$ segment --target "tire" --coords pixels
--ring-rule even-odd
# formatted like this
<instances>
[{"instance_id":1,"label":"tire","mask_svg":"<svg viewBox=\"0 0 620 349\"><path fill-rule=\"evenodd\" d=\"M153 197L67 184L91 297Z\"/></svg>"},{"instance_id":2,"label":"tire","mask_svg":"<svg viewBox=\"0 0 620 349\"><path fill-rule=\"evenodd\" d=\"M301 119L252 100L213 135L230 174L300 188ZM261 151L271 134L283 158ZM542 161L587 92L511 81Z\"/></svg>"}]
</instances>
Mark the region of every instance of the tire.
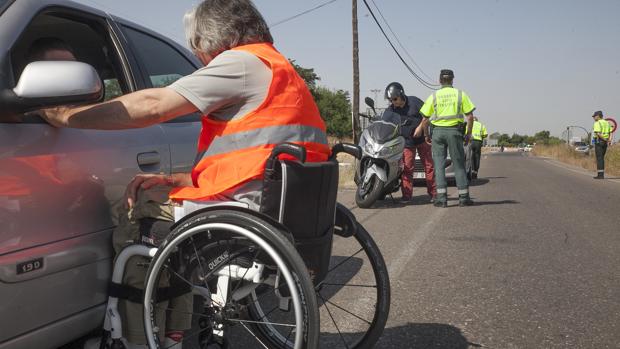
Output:
<instances>
[{"instance_id":1,"label":"tire","mask_svg":"<svg viewBox=\"0 0 620 349\"><path fill-rule=\"evenodd\" d=\"M161 245L149 266L146 278L144 304L144 320L145 332L150 348L156 349L163 348L159 341L166 324L156 315L164 311L170 320L175 316L191 322L191 329L185 331L183 348L202 348L218 346L224 348L261 346L258 337L249 330L254 325L246 314L252 300L250 295L259 293L259 297L269 297L279 300L281 295L290 297L290 310L285 312L290 322L274 323L272 327L288 331L294 349L318 348L319 324L319 313L313 285L304 263L289 239L278 229L258 215L241 211L221 209L192 215L175 228L169 238ZM161 301L162 290L168 278L171 290L192 289L191 294L184 291L191 301L189 306L176 308ZM220 297L224 288L229 291L227 298ZM260 270L261 277L252 278L253 273Z\"/></svg>"},{"instance_id":2,"label":"tire","mask_svg":"<svg viewBox=\"0 0 620 349\"><path fill-rule=\"evenodd\" d=\"M339 349L343 348L358 349L366 349L373 348L383 332L389 315L390 303L390 285L387 268L383 258L376 244L370 235L358 222L358 228L353 237L344 237L334 236L334 248L330 263L330 269L324 281L317 285L316 292L319 301L321 314L321 334L319 340L319 348ZM275 338L259 325L256 331L269 348L290 349L291 345L280 338ZM260 309L260 303L250 311L250 317L257 319L267 311ZM348 300L351 305L343 305Z\"/></svg>"},{"instance_id":3,"label":"tire","mask_svg":"<svg viewBox=\"0 0 620 349\"><path fill-rule=\"evenodd\" d=\"M361 208L369 208L381 197L385 183L377 176L373 175L370 179L370 183L369 184L370 188L368 192L364 193L363 186L358 185L356 192L355 199L357 206Z\"/></svg>"}]
</instances>

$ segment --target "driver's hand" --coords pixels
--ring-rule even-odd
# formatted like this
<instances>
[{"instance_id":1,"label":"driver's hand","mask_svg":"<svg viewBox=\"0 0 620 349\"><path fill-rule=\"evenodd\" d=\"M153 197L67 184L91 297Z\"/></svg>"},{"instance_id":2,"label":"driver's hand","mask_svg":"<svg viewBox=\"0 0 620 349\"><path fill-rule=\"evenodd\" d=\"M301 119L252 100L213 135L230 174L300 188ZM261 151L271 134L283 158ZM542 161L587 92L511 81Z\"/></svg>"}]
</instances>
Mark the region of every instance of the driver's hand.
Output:
<instances>
[{"instance_id":1,"label":"driver's hand","mask_svg":"<svg viewBox=\"0 0 620 349\"><path fill-rule=\"evenodd\" d=\"M432 145L432 140L430 136L426 135L428 136L425 136L425 142L430 145L431 143Z\"/></svg>"},{"instance_id":2,"label":"driver's hand","mask_svg":"<svg viewBox=\"0 0 620 349\"><path fill-rule=\"evenodd\" d=\"M125 196L126 200L125 207L128 208L133 208L133 207L137 201L137 194L140 188L145 190L157 185L163 185L172 186L172 181L169 175L155 174L137 174L128 185L126 189Z\"/></svg>"},{"instance_id":3,"label":"driver's hand","mask_svg":"<svg viewBox=\"0 0 620 349\"><path fill-rule=\"evenodd\" d=\"M423 132L422 128L418 127L419 128L416 128L414 132L413 137L416 138L420 137L423 133Z\"/></svg>"},{"instance_id":4,"label":"driver's hand","mask_svg":"<svg viewBox=\"0 0 620 349\"><path fill-rule=\"evenodd\" d=\"M28 113L27 115L36 115L44 119L48 123L53 126L58 128L67 126L67 121L64 116L64 112L68 107L58 106L60 107L47 108Z\"/></svg>"}]
</instances>

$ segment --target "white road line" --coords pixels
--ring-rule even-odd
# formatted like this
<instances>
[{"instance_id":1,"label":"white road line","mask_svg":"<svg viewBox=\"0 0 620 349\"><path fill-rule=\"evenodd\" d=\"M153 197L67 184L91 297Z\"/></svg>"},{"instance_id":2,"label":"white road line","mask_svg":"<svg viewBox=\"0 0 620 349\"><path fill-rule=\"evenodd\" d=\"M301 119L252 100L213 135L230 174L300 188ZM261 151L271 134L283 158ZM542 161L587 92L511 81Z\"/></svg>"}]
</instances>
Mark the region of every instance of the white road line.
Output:
<instances>
[{"instance_id":1,"label":"white road line","mask_svg":"<svg viewBox=\"0 0 620 349\"><path fill-rule=\"evenodd\" d=\"M592 176L592 173L587 172L574 169L573 169L554 160L549 160L545 159L544 161L547 163L555 166L561 168L589 177ZM614 179L606 179L606 181L612 181L610 182L620 183L620 180Z\"/></svg>"},{"instance_id":2,"label":"white road line","mask_svg":"<svg viewBox=\"0 0 620 349\"><path fill-rule=\"evenodd\" d=\"M436 222L449 210L440 208L436 208L432 214L425 219L425 223L418 227L416 229L411 239L392 261L388 263L388 272L391 279L398 279L400 275L408 263L413 257L419 248L431 233Z\"/></svg>"}]
</instances>

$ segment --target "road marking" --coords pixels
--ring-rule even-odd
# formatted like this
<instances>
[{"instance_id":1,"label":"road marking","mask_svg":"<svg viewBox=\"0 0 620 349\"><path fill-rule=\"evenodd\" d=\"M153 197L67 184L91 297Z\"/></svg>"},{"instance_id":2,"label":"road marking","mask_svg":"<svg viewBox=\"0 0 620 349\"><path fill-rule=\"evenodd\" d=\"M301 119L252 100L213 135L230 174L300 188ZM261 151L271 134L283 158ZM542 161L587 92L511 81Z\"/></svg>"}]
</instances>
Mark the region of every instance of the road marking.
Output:
<instances>
[{"instance_id":1,"label":"road marking","mask_svg":"<svg viewBox=\"0 0 620 349\"><path fill-rule=\"evenodd\" d=\"M390 278L395 280L399 277L403 270L416 253L419 248L432 232L435 224L448 210L446 209L436 208L432 214L425 219L425 223L418 227L413 235L412 239L408 243L398 254L390 264L389 262L388 271Z\"/></svg>"},{"instance_id":2,"label":"road marking","mask_svg":"<svg viewBox=\"0 0 620 349\"><path fill-rule=\"evenodd\" d=\"M565 169L588 177L592 176L592 174L588 172L585 172L585 170L581 171L579 170L573 169L561 163L559 163L555 160L545 159L544 162L548 163L557 167ZM620 180L614 179L608 179L605 181L612 181L610 182L620 183Z\"/></svg>"}]
</instances>

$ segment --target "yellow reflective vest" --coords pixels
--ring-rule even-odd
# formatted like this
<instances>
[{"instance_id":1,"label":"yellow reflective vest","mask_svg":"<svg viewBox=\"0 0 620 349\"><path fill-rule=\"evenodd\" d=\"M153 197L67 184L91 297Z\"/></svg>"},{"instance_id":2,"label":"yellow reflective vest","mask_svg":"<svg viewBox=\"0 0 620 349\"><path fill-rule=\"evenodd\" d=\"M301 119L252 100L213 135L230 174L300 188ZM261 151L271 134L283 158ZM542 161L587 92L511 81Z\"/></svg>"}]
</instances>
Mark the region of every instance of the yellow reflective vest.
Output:
<instances>
[{"instance_id":1,"label":"yellow reflective vest","mask_svg":"<svg viewBox=\"0 0 620 349\"><path fill-rule=\"evenodd\" d=\"M473 112L475 107L465 92L449 86L445 86L428 97L420 111L425 117L430 118L430 122L435 126L447 127L456 126L464 122L464 115Z\"/></svg>"},{"instance_id":2,"label":"yellow reflective vest","mask_svg":"<svg viewBox=\"0 0 620 349\"><path fill-rule=\"evenodd\" d=\"M611 133L611 126L608 121L604 120L605 119L600 119L594 123L593 131L594 133L598 133L598 139L601 139L606 141L610 139L609 138Z\"/></svg>"},{"instance_id":3,"label":"yellow reflective vest","mask_svg":"<svg viewBox=\"0 0 620 349\"><path fill-rule=\"evenodd\" d=\"M485 126L478 121L474 121L472 129L472 139L474 140L481 141L485 138L487 137L487 131Z\"/></svg>"}]
</instances>

